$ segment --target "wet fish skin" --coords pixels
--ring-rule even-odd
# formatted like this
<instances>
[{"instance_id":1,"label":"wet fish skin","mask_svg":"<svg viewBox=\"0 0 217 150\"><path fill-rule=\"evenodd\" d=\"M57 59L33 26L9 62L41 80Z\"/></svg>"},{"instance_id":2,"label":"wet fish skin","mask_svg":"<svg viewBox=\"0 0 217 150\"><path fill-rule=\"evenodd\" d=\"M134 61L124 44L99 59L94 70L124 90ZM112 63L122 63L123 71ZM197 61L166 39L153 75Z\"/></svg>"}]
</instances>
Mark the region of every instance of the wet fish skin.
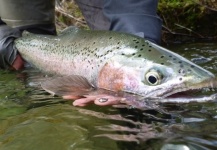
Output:
<instances>
[{"instance_id":1,"label":"wet fish skin","mask_svg":"<svg viewBox=\"0 0 217 150\"><path fill-rule=\"evenodd\" d=\"M48 73L66 76L75 75L83 76L95 87L115 91L122 91L140 95L143 97L153 98L158 97L165 97L178 92L210 86L211 81L214 77L214 75L208 71L189 61L181 56L142 38L128 34L109 31L97 31L81 30L75 27L70 27L57 36L41 35L32 34L24 32L23 36L15 41L16 47L24 59L43 71Z\"/></svg>"}]
</instances>

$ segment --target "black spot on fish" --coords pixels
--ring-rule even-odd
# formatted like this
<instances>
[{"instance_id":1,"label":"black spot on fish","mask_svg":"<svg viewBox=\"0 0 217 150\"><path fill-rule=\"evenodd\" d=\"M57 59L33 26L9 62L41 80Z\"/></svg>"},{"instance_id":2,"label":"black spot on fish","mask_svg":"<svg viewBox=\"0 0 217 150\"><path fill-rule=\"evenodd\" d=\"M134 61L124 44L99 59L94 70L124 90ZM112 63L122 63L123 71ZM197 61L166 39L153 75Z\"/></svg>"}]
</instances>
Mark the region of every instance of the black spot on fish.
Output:
<instances>
[{"instance_id":1,"label":"black spot on fish","mask_svg":"<svg viewBox=\"0 0 217 150\"><path fill-rule=\"evenodd\" d=\"M151 52L153 50L150 49L147 51Z\"/></svg>"},{"instance_id":2,"label":"black spot on fish","mask_svg":"<svg viewBox=\"0 0 217 150\"><path fill-rule=\"evenodd\" d=\"M120 47L117 47L118 50Z\"/></svg>"},{"instance_id":3,"label":"black spot on fish","mask_svg":"<svg viewBox=\"0 0 217 150\"><path fill-rule=\"evenodd\" d=\"M161 63L161 65L164 65L164 63Z\"/></svg>"},{"instance_id":4,"label":"black spot on fish","mask_svg":"<svg viewBox=\"0 0 217 150\"><path fill-rule=\"evenodd\" d=\"M181 61L177 62L181 64L183 62Z\"/></svg>"},{"instance_id":5,"label":"black spot on fish","mask_svg":"<svg viewBox=\"0 0 217 150\"><path fill-rule=\"evenodd\" d=\"M139 42L140 41L136 41L137 45Z\"/></svg>"},{"instance_id":6,"label":"black spot on fish","mask_svg":"<svg viewBox=\"0 0 217 150\"><path fill-rule=\"evenodd\" d=\"M144 49L142 48L139 50L142 51Z\"/></svg>"},{"instance_id":7,"label":"black spot on fish","mask_svg":"<svg viewBox=\"0 0 217 150\"><path fill-rule=\"evenodd\" d=\"M123 52L121 55L125 55Z\"/></svg>"},{"instance_id":8,"label":"black spot on fish","mask_svg":"<svg viewBox=\"0 0 217 150\"><path fill-rule=\"evenodd\" d=\"M181 69L180 68L178 72L181 74L185 74L185 70Z\"/></svg>"},{"instance_id":9,"label":"black spot on fish","mask_svg":"<svg viewBox=\"0 0 217 150\"><path fill-rule=\"evenodd\" d=\"M180 64L180 68L183 68L185 66L181 65Z\"/></svg>"},{"instance_id":10,"label":"black spot on fish","mask_svg":"<svg viewBox=\"0 0 217 150\"><path fill-rule=\"evenodd\" d=\"M196 67L192 65L189 67L193 68Z\"/></svg>"},{"instance_id":11,"label":"black spot on fish","mask_svg":"<svg viewBox=\"0 0 217 150\"><path fill-rule=\"evenodd\" d=\"M109 39L112 39L112 37L109 37Z\"/></svg>"},{"instance_id":12,"label":"black spot on fish","mask_svg":"<svg viewBox=\"0 0 217 150\"><path fill-rule=\"evenodd\" d=\"M182 78L179 78L180 81L182 81Z\"/></svg>"},{"instance_id":13,"label":"black spot on fish","mask_svg":"<svg viewBox=\"0 0 217 150\"><path fill-rule=\"evenodd\" d=\"M143 55L139 54L138 57L141 57Z\"/></svg>"},{"instance_id":14,"label":"black spot on fish","mask_svg":"<svg viewBox=\"0 0 217 150\"><path fill-rule=\"evenodd\" d=\"M116 43L119 44L120 44L120 42Z\"/></svg>"},{"instance_id":15,"label":"black spot on fish","mask_svg":"<svg viewBox=\"0 0 217 150\"><path fill-rule=\"evenodd\" d=\"M131 54L134 55L135 55L135 53Z\"/></svg>"},{"instance_id":16,"label":"black spot on fish","mask_svg":"<svg viewBox=\"0 0 217 150\"><path fill-rule=\"evenodd\" d=\"M173 58L173 60L176 60L176 58Z\"/></svg>"},{"instance_id":17,"label":"black spot on fish","mask_svg":"<svg viewBox=\"0 0 217 150\"><path fill-rule=\"evenodd\" d=\"M164 58L163 54L160 58Z\"/></svg>"},{"instance_id":18,"label":"black spot on fish","mask_svg":"<svg viewBox=\"0 0 217 150\"><path fill-rule=\"evenodd\" d=\"M138 48L138 46L135 46L135 48Z\"/></svg>"}]
</instances>

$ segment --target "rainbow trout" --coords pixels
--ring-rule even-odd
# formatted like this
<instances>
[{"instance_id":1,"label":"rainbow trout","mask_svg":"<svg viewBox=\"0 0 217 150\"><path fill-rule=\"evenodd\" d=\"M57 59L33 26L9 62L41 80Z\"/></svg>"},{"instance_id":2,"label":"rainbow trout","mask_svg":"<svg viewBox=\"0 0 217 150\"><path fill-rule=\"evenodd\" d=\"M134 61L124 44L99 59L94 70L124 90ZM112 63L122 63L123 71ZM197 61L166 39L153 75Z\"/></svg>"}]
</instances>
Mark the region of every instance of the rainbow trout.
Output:
<instances>
[{"instance_id":1,"label":"rainbow trout","mask_svg":"<svg viewBox=\"0 0 217 150\"><path fill-rule=\"evenodd\" d=\"M141 38L130 34L107 31L96 31L82 30L75 27L69 27L57 36L45 35L40 35L24 32L22 37L15 40L15 45L19 52L25 60L44 72L52 74L61 75L61 77L51 80L42 84L42 87L48 92L59 95L66 95L70 93L76 96L90 94L95 91L109 91L117 93L130 93L130 94L138 96L141 100L145 98L163 98L176 93L192 89L198 89L204 87L211 86L210 81L214 78L213 74L177 54ZM129 94L126 96L122 94L121 97L129 97Z\"/></svg>"}]
</instances>

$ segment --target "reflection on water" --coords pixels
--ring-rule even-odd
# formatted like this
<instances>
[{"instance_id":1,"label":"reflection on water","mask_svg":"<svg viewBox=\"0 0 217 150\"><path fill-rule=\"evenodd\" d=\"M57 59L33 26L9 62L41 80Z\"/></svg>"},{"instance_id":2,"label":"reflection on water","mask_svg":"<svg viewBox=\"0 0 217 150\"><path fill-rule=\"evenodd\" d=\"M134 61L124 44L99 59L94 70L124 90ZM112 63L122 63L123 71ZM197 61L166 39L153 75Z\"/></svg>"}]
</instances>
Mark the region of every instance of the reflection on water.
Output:
<instances>
[{"instance_id":1,"label":"reflection on water","mask_svg":"<svg viewBox=\"0 0 217 150\"><path fill-rule=\"evenodd\" d=\"M53 97L41 89L39 83L45 79L44 75L35 70L30 69L22 72L16 72L0 71L0 150L9 150L18 149L23 150L36 149L45 150L50 149L54 150L71 149L100 150L107 149L117 150L132 149L136 150L151 149L160 149L164 150L173 149L217 149L217 104L213 102L201 103L179 104L162 104L159 106L166 111L152 110L140 110L132 108L99 107L94 105L83 108L73 107L70 101L66 101L58 97ZM217 44L209 43L196 43L198 44L175 45L169 48L181 54L214 73L217 74Z\"/></svg>"}]
</instances>

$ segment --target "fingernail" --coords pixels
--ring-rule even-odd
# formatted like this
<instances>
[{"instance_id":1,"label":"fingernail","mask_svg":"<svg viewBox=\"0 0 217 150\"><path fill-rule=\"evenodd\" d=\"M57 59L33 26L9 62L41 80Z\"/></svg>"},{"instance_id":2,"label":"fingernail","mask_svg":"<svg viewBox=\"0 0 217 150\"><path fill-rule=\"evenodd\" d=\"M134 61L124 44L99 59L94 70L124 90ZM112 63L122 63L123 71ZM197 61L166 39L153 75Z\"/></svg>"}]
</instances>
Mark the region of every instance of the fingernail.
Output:
<instances>
[{"instance_id":1,"label":"fingernail","mask_svg":"<svg viewBox=\"0 0 217 150\"><path fill-rule=\"evenodd\" d=\"M101 103L107 102L108 100L108 98L100 98L97 100Z\"/></svg>"}]
</instances>

